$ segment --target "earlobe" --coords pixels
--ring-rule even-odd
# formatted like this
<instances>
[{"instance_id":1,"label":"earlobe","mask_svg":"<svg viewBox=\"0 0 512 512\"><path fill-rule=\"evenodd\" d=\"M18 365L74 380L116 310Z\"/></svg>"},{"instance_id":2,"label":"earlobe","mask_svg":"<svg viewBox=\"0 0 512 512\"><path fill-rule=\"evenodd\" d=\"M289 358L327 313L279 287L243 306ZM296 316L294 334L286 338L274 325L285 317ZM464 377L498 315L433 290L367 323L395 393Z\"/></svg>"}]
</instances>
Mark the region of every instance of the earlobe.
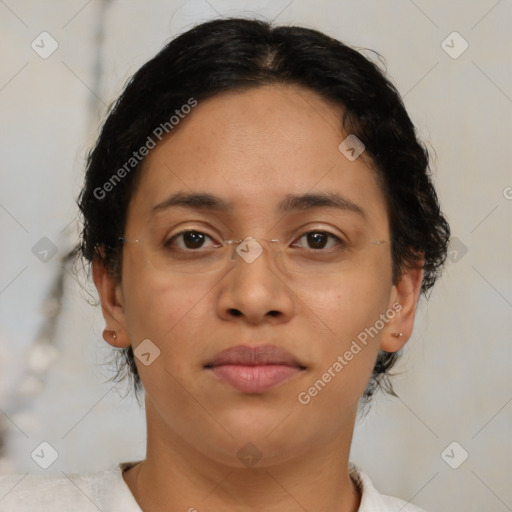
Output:
<instances>
[{"instance_id":1,"label":"earlobe","mask_svg":"<svg viewBox=\"0 0 512 512\"><path fill-rule=\"evenodd\" d=\"M392 287L389 308L394 310L396 314L390 321L383 332L380 344L380 348L387 352L397 352L405 345L412 335L416 310L423 280L423 259L418 267L405 269L398 283Z\"/></svg>"},{"instance_id":2,"label":"earlobe","mask_svg":"<svg viewBox=\"0 0 512 512\"><path fill-rule=\"evenodd\" d=\"M99 256L94 258L92 265L92 270L93 280L98 291L100 299L103 316L106 324L106 328L103 332L103 337L107 343L117 348L125 348L131 345L125 326L124 307L122 301L122 295L120 283L113 278L108 271L102 259Z\"/></svg>"},{"instance_id":3,"label":"earlobe","mask_svg":"<svg viewBox=\"0 0 512 512\"><path fill-rule=\"evenodd\" d=\"M102 335L104 340L111 345L117 348L125 348L126 346L121 338L118 337L117 332L112 330L104 329Z\"/></svg>"}]
</instances>

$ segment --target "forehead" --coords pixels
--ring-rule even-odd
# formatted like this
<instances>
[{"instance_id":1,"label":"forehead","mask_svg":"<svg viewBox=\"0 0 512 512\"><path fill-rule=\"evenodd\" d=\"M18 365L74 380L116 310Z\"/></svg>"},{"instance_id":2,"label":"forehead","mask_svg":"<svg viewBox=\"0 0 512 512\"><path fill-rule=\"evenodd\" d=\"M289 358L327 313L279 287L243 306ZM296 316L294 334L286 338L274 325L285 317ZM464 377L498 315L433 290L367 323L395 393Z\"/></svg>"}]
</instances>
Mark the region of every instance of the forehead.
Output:
<instances>
[{"instance_id":1,"label":"forehead","mask_svg":"<svg viewBox=\"0 0 512 512\"><path fill-rule=\"evenodd\" d=\"M190 113L182 119L171 134L146 156L141 170L142 176L133 195L129 213L137 212L136 219L147 218L154 206L177 192L204 192L221 197L233 206L231 213L258 216L273 209L277 214L285 196L303 194L307 192L338 193L354 203L363 205L370 217L385 217L385 199L379 186L370 159L364 155L350 162L337 147L348 136L342 129L343 107L332 104L307 89L272 85L235 93L224 93L200 102Z\"/></svg>"}]
</instances>

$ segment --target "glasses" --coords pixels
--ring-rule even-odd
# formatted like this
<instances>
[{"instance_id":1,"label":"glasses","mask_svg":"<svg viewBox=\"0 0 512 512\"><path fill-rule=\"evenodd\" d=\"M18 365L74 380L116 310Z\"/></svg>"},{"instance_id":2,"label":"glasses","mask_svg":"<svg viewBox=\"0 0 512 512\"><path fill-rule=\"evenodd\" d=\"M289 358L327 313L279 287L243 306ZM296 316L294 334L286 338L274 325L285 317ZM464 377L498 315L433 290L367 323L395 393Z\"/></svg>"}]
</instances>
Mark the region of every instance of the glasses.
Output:
<instances>
[{"instance_id":1,"label":"glasses","mask_svg":"<svg viewBox=\"0 0 512 512\"><path fill-rule=\"evenodd\" d=\"M306 244L321 245L325 237L334 239L334 247L321 248L293 247L277 239L254 238L249 236L244 239L215 241L210 235L201 231L191 229L177 234L162 243L156 243L149 237L145 239L127 239L119 236L120 241L137 247L145 261L155 268L169 273L190 274L201 274L229 269L238 262L245 265L251 265L262 258L264 253L268 254L280 271L286 274L332 275L342 271L344 262L367 247L377 246L388 243L384 240L369 240L354 248L332 233L320 230L315 230L305 233L299 240L309 237ZM176 246L176 240L182 237L182 247ZM205 247L204 242L210 238L213 243Z\"/></svg>"}]
</instances>

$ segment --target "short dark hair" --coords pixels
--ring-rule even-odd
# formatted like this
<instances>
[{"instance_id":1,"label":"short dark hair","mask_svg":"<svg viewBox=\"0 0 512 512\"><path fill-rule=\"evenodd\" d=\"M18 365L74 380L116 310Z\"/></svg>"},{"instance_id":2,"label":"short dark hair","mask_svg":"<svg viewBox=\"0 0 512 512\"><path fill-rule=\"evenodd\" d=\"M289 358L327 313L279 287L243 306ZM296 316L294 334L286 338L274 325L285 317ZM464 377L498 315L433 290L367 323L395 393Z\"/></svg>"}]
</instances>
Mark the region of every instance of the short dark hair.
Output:
<instances>
[{"instance_id":1,"label":"short dark hair","mask_svg":"<svg viewBox=\"0 0 512 512\"><path fill-rule=\"evenodd\" d=\"M426 296L440 273L446 259L450 228L441 211L431 179L428 151L418 137L397 90L377 65L358 51L318 31L298 26L275 26L265 21L234 18L223 18L200 24L175 38L134 74L111 109L95 145L88 156L84 186L78 200L84 228L74 251L89 263L98 257L116 279L121 279L122 245L117 238L124 232L128 204L137 184L141 166L135 161L132 169L125 167L134 152L143 146L157 127L168 123L173 113L192 98L199 102L222 92L241 91L269 84L281 84L304 87L344 108L340 126L348 133L354 134L365 144L365 155L371 158L386 198L390 223L393 283L397 283L405 268L419 267L423 259L424 276L421 291ZM389 373L399 354L380 351L369 383L363 395L365 404L379 386L394 395ZM117 379L132 377L135 393L142 388L132 347L118 351ZM104 193L103 187L124 165L125 173Z\"/></svg>"}]
</instances>

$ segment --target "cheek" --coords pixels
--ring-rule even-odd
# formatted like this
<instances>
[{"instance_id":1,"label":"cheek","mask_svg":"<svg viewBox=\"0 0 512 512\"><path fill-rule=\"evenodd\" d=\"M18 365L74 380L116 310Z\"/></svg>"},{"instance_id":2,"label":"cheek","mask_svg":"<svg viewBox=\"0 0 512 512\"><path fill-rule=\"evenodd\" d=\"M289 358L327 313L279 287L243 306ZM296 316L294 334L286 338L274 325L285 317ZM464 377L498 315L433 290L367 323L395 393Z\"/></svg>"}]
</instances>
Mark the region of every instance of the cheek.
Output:
<instances>
[{"instance_id":1,"label":"cheek","mask_svg":"<svg viewBox=\"0 0 512 512\"><path fill-rule=\"evenodd\" d=\"M307 306L316 313L319 321L323 322L326 333L329 333L332 341L342 342L357 335L360 331L374 324L380 314L385 312L389 299L392 284L391 279L391 262L388 252L373 253L371 258L348 264L343 272L326 280L312 280L311 284L301 290L298 294Z\"/></svg>"},{"instance_id":2,"label":"cheek","mask_svg":"<svg viewBox=\"0 0 512 512\"><path fill-rule=\"evenodd\" d=\"M147 338L153 341L164 354L184 346L191 347L197 338L196 334L190 327L195 327L200 323L208 296L208 290L206 286L191 286L182 279L170 280L168 275L148 267L139 267L130 271L128 267L125 275L123 287L125 298L125 320L134 350L140 342ZM185 335L187 339L181 339Z\"/></svg>"},{"instance_id":3,"label":"cheek","mask_svg":"<svg viewBox=\"0 0 512 512\"><path fill-rule=\"evenodd\" d=\"M155 398L164 415L166 410L183 412L190 410L191 414L197 414L185 389L194 388L190 383L192 375L196 375L201 366L201 351L205 338L205 332L212 332L205 328L205 324L208 295L206 289L187 288L183 285L170 283L161 275L152 275L148 273L142 282L125 287L128 298L126 310L126 320L140 378L148 395ZM158 356L149 365L145 364L143 358L138 359L137 355L147 352L144 345L137 351L137 346L148 338L157 348L152 348Z\"/></svg>"},{"instance_id":4,"label":"cheek","mask_svg":"<svg viewBox=\"0 0 512 512\"><path fill-rule=\"evenodd\" d=\"M321 320L318 324L325 327L325 336L318 335L318 351L311 381L318 382L316 388L311 390L313 394L318 393L319 404L324 403L325 406L345 400L356 400L366 386L373 369L379 348L379 343L385 323L380 316L386 314L391 286L391 272L389 260L384 256L381 260L372 262L339 276L331 285L331 291L310 296L309 305L314 311L317 318ZM327 392L322 391L324 385Z\"/></svg>"}]
</instances>

